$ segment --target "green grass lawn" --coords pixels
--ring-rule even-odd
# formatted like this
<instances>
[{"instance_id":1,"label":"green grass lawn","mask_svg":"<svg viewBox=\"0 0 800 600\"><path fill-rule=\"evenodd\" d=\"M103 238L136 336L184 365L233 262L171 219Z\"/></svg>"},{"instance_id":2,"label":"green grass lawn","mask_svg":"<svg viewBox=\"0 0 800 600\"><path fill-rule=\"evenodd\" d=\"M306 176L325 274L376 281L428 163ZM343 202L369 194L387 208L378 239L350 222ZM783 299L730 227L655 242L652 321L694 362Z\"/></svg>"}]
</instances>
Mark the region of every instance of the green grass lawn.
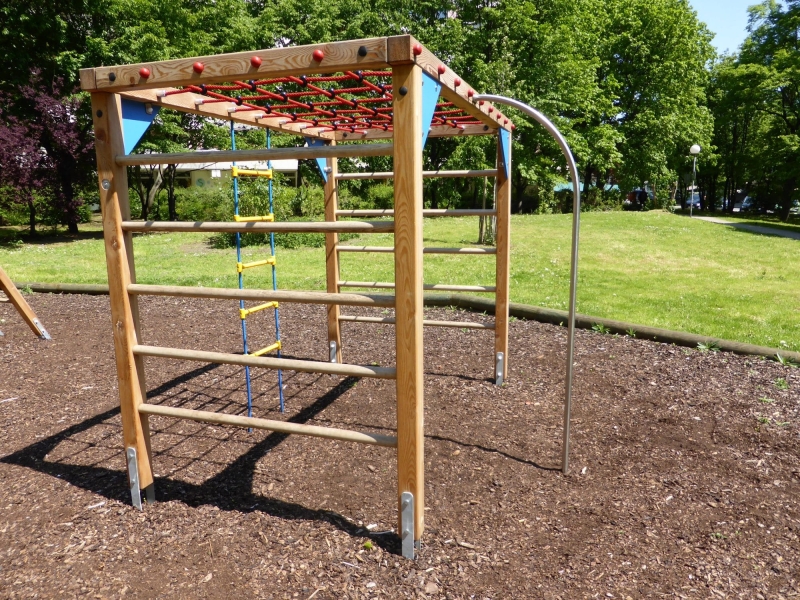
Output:
<instances>
[{"instance_id":1,"label":"green grass lawn","mask_svg":"<svg viewBox=\"0 0 800 600\"><path fill-rule=\"evenodd\" d=\"M587 213L582 215L578 301L579 313L800 351L800 241L754 234L663 212L641 212ZM571 215L533 216L512 217L511 301L561 309L567 309ZM235 287L234 251L211 249L206 237L193 234L154 234L134 238L138 282L147 283ZM0 246L0 263L14 280L71 283L105 283L106 277L102 240L97 238L97 227L89 226L79 239L48 238L39 243ZM494 256L424 256L425 283L493 284ZM324 290L324 252L323 248L278 249L279 287ZM477 217L430 219L425 223L425 246L471 246L477 237ZM392 254L341 254L342 279L357 281L393 281ZM392 235L367 235L346 243L355 245L392 245ZM247 287L269 286L269 269L247 271ZM244 260L254 260L266 253L264 248L244 248Z\"/></svg>"}]
</instances>

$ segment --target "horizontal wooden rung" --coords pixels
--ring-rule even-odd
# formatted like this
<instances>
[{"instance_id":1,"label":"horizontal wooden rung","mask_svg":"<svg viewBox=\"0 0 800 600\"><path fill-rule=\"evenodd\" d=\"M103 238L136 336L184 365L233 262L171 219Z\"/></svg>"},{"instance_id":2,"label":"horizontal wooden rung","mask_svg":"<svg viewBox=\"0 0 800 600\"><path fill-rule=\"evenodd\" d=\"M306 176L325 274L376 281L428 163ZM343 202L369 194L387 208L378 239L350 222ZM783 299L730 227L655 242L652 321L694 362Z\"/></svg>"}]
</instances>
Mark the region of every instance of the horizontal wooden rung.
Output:
<instances>
[{"instance_id":1,"label":"horizontal wooden rung","mask_svg":"<svg viewBox=\"0 0 800 600\"><path fill-rule=\"evenodd\" d=\"M423 254L439 254L480 255L495 255L497 252L496 248L470 248L472 247L460 248L429 247L423 249ZM336 245L337 251L342 252L373 253L394 253L394 247L390 246L364 246Z\"/></svg>"},{"instance_id":2,"label":"horizontal wooden rung","mask_svg":"<svg viewBox=\"0 0 800 600\"><path fill-rule=\"evenodd\" d=\"M168 164L206 164L222 162L245 161L261 161L294 159L301 160L336 157L343 158L354 158L378 156L389 156L393 154L393 145L388 143L365 144L259 149L208 151L200 151L180 153L149 153L122 155L117 155L114 160L118 165L124 166Z\"/></svg>"},{"instance_id":3,"label":"horizontal wooden rung","mask_svg":"<svg viewBox=\"0 0 800 600\"><path fill-rule=\"evenodd\" d=\"M467 170L423 171L423 178L442 178L465 177L497 177L497 170L491 169L489 170ZM394 179L394 172L366 172L364 173L339 173L336 179L343 180L389 179Z\"/></svg>"},{"instance_id":4,"label":"horizontal wooden rung","mask_svg":"<svg viewBox=\"0 0 800 600\"><path fill-rule=\"evenodd\" d=\"M369 377L385 379L393 379L397 376L395 368L373 366L342 364L326 362L255 356L172 348L138 345L134 345L133 350L134 355L185 360L219 364L228 364L275 369L358 377Z\"/></svg>"},{"instance_id":5,"label":"horizontal wooden rung","mask_svg":"<svg viewBox=\"0 0 800 600\"><path fill-rule=\"evenodd\" d=\"M423 290L479 292L496 292L496 286L451 285L449 284L423 284ZM337 283L341 287L370 288L394 289L396 284L389 282L373 282L347 281L344 280Z\"/></svg>"},{"instance_id":6,"label":"horizontal wooden rung","mask_svg":"<svg viewBox=\"0 0 800 600\"><path fill-rule=\"evenodd\" d=\"M250 356L262 356L269 353L273 351L280 350L282 347L281 342L280 340L255 352L250 353Z\"/></svg>"},{"instance_id":7,"label":"horizontal wooden rung","mask_svg":"<svg viewBox=\"0 0 800 600\"><path fill-rule=\"evenodd\" d=\"M167 286L136 284L129 284L127 288L129 294L138 295L223 299L254 300L316 304L384 307L392 307L396 304L394 296L388 295L346 294L321 292L301 292L278 290L197 287L185 286Z\"/></svg>"},{"instance_id":8,"label":"horizontal wooden rung","mask_svg":"<svg viewBox=\"0 0 800 600\"><path fill-rule=\"evenodd\" d=\"M298 232L303 233L327 232L344 233L389 233L394 231L394 221L379 221L373 222L363 221L321 222L246 222L242 223L230 222L197 222L123 221L122 226L123 231L140 232L178 232L267 233L271 232L280 233Z\"/></svg>"},{"instance_id":9,"label":"horizontal wooden rung","mask_svg":"<svg viewBox=\"0 0 800 600\"><path fill-rule=\"evenodd\" d=\"M496 216L496 211L492 209L423 209L423 217L452 217L475 216ZM336 210L336 215L344 217L371 217L394 216L394 209L381 209L345 210Z\"/></svg>"},{"instance_id":10,"label":"horizontal wooden rung","mask_svg":"<svg viewBox=\"0 0 800 600\"><path fill-rule=\"evenodd\" d=\"M423 320L423 326L440 327L446 327L495 330L495 325L493 324L470 322L449 321L429 320ZM340 315L339 321L364 323L395 324L397 319L390 317L380 317L354 316Z\"/></svg>"},{"instance_id":11,"label":"horizontal wooden rung","mask_svg":"<svg viewBox=\"0 0 800 600\"><path fill-rule=\"evenodd\" d=\"M260 429L289 434L296 434L329 439L389 447L397 447L396 437L334 428L293 423L289 422L203 411L143 403L138 406L138 413L143 414L176 418L208 423L256 429Z\"/></svg>"}]
</instances>

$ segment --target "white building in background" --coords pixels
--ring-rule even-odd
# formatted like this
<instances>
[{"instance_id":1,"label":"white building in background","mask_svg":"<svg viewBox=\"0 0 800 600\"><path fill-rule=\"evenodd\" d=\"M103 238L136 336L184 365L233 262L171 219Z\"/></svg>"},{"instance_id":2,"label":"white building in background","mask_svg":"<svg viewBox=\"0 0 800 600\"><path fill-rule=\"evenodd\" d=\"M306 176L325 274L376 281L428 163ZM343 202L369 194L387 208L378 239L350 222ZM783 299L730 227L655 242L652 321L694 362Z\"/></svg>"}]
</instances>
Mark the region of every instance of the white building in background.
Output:
<instances>
[{"instance_id":1,"label":"white building in background","mask_svg":"<svg viewBox=\"0 0 800 600\"><path fill-rule=\"evenodd\" d=\"M230 183L232 162L218 162L205 164L181 164L177 166L176 176L183 180L186 187L205 188ZM273 172L284 174L292 186L297 184L298 161L290 159L271 161ZM238 161L237 166L243 169L264 170L268 168L266 161Z\"/></svg>"},{"instance_id":2,"label":"white building in background","mask_svg":"<svg viewBox=\"0 0 800 600\"><path fill-rule=\"evenodd\" d=\"M215 162L202 164L193 163L185 164L178 164L176 170L176 186L201 189L223 185L230 185L232 162ZM298 161L293 159L271 160L273 172L284 174L288 184L298 186ZM238 161L237 166L242 169L263 170L268 169L266 161ZM141 168L147 171L159 168L153 165L146 165Z\"/></svg>"}]
</instances>

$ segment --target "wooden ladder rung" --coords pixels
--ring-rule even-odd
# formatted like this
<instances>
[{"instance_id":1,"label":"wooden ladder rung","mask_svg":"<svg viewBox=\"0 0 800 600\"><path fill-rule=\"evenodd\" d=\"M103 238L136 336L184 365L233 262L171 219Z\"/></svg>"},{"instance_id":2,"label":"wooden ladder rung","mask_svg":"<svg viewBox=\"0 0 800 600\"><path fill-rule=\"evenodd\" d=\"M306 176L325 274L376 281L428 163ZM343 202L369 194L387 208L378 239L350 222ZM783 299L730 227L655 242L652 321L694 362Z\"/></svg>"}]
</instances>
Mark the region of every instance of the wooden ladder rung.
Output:
<instances>
[{"instance_id":1,"label":"wooden ladder rung","mask_svg":"<svg viewBox=\"0 0 800 600\"><path fill-rule=\"evenodd\" d=\"M358 377L368 377L386 379L393 379L397 376L395 368L374 366L343 364L326 362L255 356L172 348L141 345L134 345L133 350L134 355L195 361L220 364L228 364L284 370Z\"/></svg>"},{"instance_id":2,"label":"wooden ladder rung","mask_svg":"<svg viewBox=\"0 0 800 600\"><path fill-rule=\"evenodd\" d=\"M244 233L355 233L390 233L394 231L394 221L340 221L330 222L326 221L316 222L287 221L275 222L216 222L210 221L204 222L122 221L122 227L123 231L138 232L191 232Z\"/></svg>"},{"instance_id":3,"label":"wooden ladder rung","mask_svg":"<svg viewBox=\"0 0 800 600\"><path fill-rule=\"evenodd\" d=\"M423 249L423 254L439 254L480 255L497 255L497 248L474 248L470 247L462 248L428 247ZM395 248L391 246L359 246L337 245L336 250L340 252L393 253Z\"/></svg>"},{"instance_id":4,"label":"wooden ladder rung","mask_svg":"<svg viewBox=\"0 0 800 600\"><path fill-rule=\"evenodd\" d=\"M495 324L486 323L430 320L423 320L423 325L433 327L446 327L495 330ZM340 321L364 323L391 324L395 324L397 319L390 317L378 317L356 316L343 315L339 317Z\"/></svg>"},{"instance_id":5,"label":"wooden ladder rung","mask_svg":"<svg viewBox=\"0 0 800 600\"><path fill-rule=\"evenodd\" d=\"M260 300L268 301L319 304L359 306L390 307L395 306L395 299L393 295L376 295L341 293L313 292L305 291L299 292L280 290L194 287L190 286L167 286L136 284L128 284L127 288L128 294L139 295L165 296L219 299Z\"/></svg>"},{"instance_id":6,"label":"wooden ladder rung","mask_svg":"<svg viewBox=\"0 0 800 600\"><path fill-rule=\"evenodd\" d=\"M273 431L290 434L297 434L323 438L389 447L397 447L396 437L348 430L257 418L172 407L144 403L139 405L138 410L140 414L163 416L190 420L194 421Z\"/></svg>"},{"instance_id":7,"label":"wooden ladder rung","mask_svg":"<svg viewBox=\"0 0 800 600\"><path fill-rule=\"evenodd\" d=\"M423 290L453 291L474 292L484 292L491 293L496 292L496 286L453 285L447 284L423 284ZM395 284L390 282L371 282L349 281L339 281L338 284L341 287L370 288L391 289L395 289Z\"/></svg>"}]
</instances>

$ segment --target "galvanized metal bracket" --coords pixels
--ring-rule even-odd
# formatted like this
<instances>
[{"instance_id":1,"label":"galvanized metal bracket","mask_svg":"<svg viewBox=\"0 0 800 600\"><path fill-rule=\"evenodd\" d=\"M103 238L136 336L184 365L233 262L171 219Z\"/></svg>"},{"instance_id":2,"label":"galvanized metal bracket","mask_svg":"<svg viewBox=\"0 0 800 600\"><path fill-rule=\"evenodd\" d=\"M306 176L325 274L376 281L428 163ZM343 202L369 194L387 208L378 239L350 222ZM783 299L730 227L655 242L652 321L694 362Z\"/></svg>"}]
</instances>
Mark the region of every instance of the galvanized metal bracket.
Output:
<instances>
[{"instance_id":1,"label":"galvanized metal bracket","mask_svg":"<svg viewBox=\"0 0 800 600\"><path fill-rule=\"evenodd\" d=\"M413 494L409 492L403 492L401 495L401 531L402 557L413 560L415 556L414 527L414 501Z\"/></svg>"},{"instance_id":2,"label":"galvanized metal bracket","mask_svg":"<svg viewBox=\"0 0 800 600\"><path fill-rule=\"evenodd\" d=\"M33 319L33 322L39 330L41 339L47 340L51 340L52 338L38 319Z\"/></svg>"},{"instance_id":3,"label":"galvanized metal bracket","mask_svg":"<svg viewBox=\"0 0 800 600\"><path fill-rule=\"evenodd\" d=\"M135 508L142 510L141 489L140 489L137 458L136 449L130 446L126 451L127 463L130 487L132 503Z\"/></svg>"},{"instance_id":4,"label":"galvanized metal bracket","mask_svg":"<svg viewBox=\"0 0 800 600\"><path fill-rule=\"evenodd\" d=\"M502 386L504 381L504 366L505 358L503 352L497 352L495 362L495 382L497 386Z\"/></svg>"},{"instance_id":5,"label":"galvanized metal bracket","mask_svg":"<svg viewBox=\"0 0 800 600\"><path fill-rule=\"evenodd\" d=\"M337 345L336 341L332 340L329 343L329 354L331 363L337 363Z\"/></svg>"}]
</instances>

